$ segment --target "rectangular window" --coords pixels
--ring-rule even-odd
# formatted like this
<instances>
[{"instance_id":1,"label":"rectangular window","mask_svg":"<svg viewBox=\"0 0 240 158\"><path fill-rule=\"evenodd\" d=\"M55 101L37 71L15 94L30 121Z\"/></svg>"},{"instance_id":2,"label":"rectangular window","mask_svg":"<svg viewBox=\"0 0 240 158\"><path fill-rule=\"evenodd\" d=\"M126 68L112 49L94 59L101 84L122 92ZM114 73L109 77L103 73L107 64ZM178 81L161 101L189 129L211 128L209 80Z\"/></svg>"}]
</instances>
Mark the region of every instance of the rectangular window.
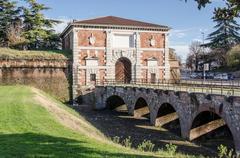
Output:
<instances>
[{"instance_id":1,"label":"rectangular window","mask_svg":"<svg viewBox=\"0 0 240 158\"><path fill-rule=\"evenodd\" d=\"M96 79L96 74L90 74L90 81L94 81L95 83Z\"/></svg>"}]
</instances>

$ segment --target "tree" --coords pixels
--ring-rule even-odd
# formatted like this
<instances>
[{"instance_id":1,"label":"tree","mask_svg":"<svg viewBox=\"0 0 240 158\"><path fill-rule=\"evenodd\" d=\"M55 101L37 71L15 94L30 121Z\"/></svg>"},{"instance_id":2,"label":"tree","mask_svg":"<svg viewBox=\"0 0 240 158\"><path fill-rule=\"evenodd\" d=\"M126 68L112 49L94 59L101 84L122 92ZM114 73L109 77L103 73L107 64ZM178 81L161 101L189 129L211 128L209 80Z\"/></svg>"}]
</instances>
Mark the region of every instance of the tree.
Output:
<instances>
[{"instance_id":1,"label":"tree","mask_svg":"<svg viewBox=\"0 0 240 158\"><path fill-rule=\"evenodd\" d=\"M236 20L227 16L219 17L221 16L215 16L213 19L217 24L214 28L217 30L215 31L210 34L209 34L207 39L211 41L210 42L203 45L204 47L208 47L212 49L212 51L216 54L216 58L218 58L221 65L221 66L225 66L226 64L226 55L227 53L231 48L239 43L240 43L240 36L239 32L240 28L239 24L237 24Z\"/></svg>"},{"instance_id":2,"label":"tree","mask_svg":"<svg viewBox=\"0 0 240 158\"><path fill-rule=\"evenodd\" d=\"M5 0L0 0L0 46L2 46L7 47L11 45L11 40L8 38L10 38L9 34L13 28L17 27L21 21L19 14L20 14L21 9L16 6L16 2L15 1Z\"/></svg>"},{"instance_id":3,"label":"tree","mask_svg":"<svg viewBox=\"0 0 240 158\"><path fill-rule=\"evenodd\" d=\"M27 1L29 5L28 9L27 7L23 7L23 20L24 18L23 25L23 36L26 40L27 38L27 48L30 49L35 49L46 48L46 40L49 44L49 40L50 40L54 37L55 40L56 36L54 29L53 31L53 25L57 23L57 21L46 19L42 13L41 12L45 10L46 10L50 9L43 4L39 4L35 1L37 0L26 0L26 3Z\"/></svg>"},{"instance_id":4,"label":"tree","mask_svg":"<svg viewBox=\"0 0 240 158\"><path fill-rule=\"evenodd\" d=\"M218 17L227 16L229 18L239 17L240 15L240 1L238 0L221 0L225 2L225 7L221 8L220 7L216 8L215 9L215 13L214 11L215 16L220 16ZM206 6L206 5L211 3L214 0L195 0L198 4L198 8L201 9L201 8ZM188 0L184 0L186 1Z\"/></svg>"},{"instance_id":5,"label":"tree","mask_svg":"<svg viewBox=\"0 0 240 158\"><path fill-rule=\"evenodd\" d=\"M239 35L240 25L238 24L237 24L236 20L232 18L215 16L213 19L217 24L214 28L217 30L215 31L210 34L209 35L207 39L211 41L210 42L204 45L213 48L221 48L226 50L227 51L240 42L240 33Z\"/></svg>"},{"instance_id":6,"label":"tree","mask_svg":"<svg viewBox=\"0 0 240 158\"><path fill-rule=\"evenodd\" d=\"M26 42L26 39L22 37L22 20L20 20L16 21L13 25L12 24L9 28L8 27L6 32L8 41L9 42L8 47L22 49Z\"/></svg>"},{"instance_id":7,"label":"tree","mask_svg":"<svg viewBox=\"0 0 240 158\"><path fill-rule=\"evenodd\" d=\"M187 57L186 63L187 67L188 67L195 70L196 71L200 70L199 69L200 62L203 60L204 52L202 47L201 46L201 42L197 41L194 41L194 43L193 41L189 47L189 51L190 51Z\"/></svg>"},{"instance_id":8,"label":"tree","mask_svg":"<svg viewBox=\"0 0 240 158\"><path fill-rule=\"evenodd\" d=\"M233 67L239 68L240 66L240 45L238 45L234 47L227 53L227 62L228 66Z\"/></svg>"}]
</instances>

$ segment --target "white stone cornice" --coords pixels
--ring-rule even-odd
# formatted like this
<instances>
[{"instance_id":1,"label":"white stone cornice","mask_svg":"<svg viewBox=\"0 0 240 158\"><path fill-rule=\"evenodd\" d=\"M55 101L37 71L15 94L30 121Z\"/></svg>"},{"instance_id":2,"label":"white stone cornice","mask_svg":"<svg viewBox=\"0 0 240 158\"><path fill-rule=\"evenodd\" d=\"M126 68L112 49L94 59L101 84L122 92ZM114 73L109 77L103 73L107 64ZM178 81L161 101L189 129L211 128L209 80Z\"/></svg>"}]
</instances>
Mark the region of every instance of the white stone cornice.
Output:
<instances>
[{"instance_id":1,"label":"white stone cornice","mask_svg":"<svg viewBox=\"0 0 240 158\"><path fill-rule=\"evenodd\" d=\"M106 66L78 66L78 70L85 69L106 69L108 67Z\"/></svg>"},{"instance_id":2,"label":"white stone cornice","mask_svg":"<svg viewBox=\"0 0 240 158\"><path fill-rule=\"evenodd\" d=\"M164 52L165 50L165 48L139 48L139 50L144 51L160 51Z\"/></svg>"},{"instance_id":3,"label":"white stone cornice","mask_svg":"<svg viewBox=\"0 0 240 158\"><path fill-rule=\"evenodd\" d=\"M77 49L78 51L83 50L105 50L107 48L105 47L77 47Z\"/></svg>"},{"instance_id":4,"label":"white stone cornice","mask_svg":"<svg viewBox=\"0 0 240 158\"><path fill-rule=\"evenodd\" d=\"M75 29L82 30L93 30L102 31L106 31L106 32L110 30L110 31L122 33L133 32L137 32L141 33L143 32L154 33L165 34L169 32L167 31L158 31L144 30L135 30L121 29L116 29L118 28L113 29L99 28L87 28L75 27Z\"/></svg>"}]
</instances>

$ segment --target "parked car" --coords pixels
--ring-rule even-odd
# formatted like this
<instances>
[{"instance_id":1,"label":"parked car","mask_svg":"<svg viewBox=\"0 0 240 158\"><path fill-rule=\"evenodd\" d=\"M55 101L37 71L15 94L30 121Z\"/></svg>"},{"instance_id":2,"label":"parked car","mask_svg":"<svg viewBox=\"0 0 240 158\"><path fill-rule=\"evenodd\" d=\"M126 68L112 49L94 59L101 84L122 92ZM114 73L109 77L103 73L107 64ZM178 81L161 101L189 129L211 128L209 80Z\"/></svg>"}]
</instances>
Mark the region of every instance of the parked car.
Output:
<instances>
[{"instance_id":1,"label":"parked car","mask_svg":"<svg viewBox=\"0 0 240 158\"><path fill-rule=\"evenodd\" d=\"M206 73L205 79L214 79L215 74L210 72Z\"/></svg>"},{"instance_id":2,"label":"parked car","mask_svg":"<svg viewBox=\"0 0 240 158\"><path fill-rule=\"evenodd\" d=\"M229 74L228 75L228 80L234 80L235 77L233 76L235 75Z\"/></svg>"},{"instance_id":3,"label":"parked car","mask_svg":"<svg viewBox=\"0 0 240 158\"><path fill-rule=\"evenodd\" d=\"M220 73L222 74L218 74L214 76L214 79L219 80L233 80L234 78L234 76L230 74L226 73Z\"/></svg>"},{"instance_id":4,"label":"parked car","mask_svg":"<svg viewBox=\"0 0 240 158\"><path fill-rule=\"evenodd\" d=\"M192 73L190 76L190 78L194 79L198 76L197 73Z\"/></svg>"}]
</instances>

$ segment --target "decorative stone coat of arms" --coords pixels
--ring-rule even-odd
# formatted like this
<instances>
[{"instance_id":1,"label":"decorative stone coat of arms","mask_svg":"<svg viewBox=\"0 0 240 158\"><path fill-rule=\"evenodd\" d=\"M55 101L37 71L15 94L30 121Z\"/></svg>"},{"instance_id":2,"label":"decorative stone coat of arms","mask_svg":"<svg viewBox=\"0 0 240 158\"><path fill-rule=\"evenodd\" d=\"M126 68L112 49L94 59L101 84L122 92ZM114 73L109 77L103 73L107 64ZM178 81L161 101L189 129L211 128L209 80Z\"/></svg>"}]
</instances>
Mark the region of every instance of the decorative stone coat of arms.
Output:
<instances>
[{"instance_id":1,"label":"decorative stone coat of arms","mask_svg":"<svg viewBox=\"0 0 240 158\"><path fill-rule=\"evenodd\" d=\"M152 36L150 40L150 46L155 46L156 42L153 36Z\"/></svg>"},{"instance_id":2,"label":"decorative stone coat of arms","mask_svg":"<svg viewBox=\"0 0 240 158\"><path fill-rule=\"evenodd\" d=\"M90 45L94 45L96 41L96 39L93 35L92 32L90 38L89 36L89 41Z\"/></svg>"}]
</instances>

